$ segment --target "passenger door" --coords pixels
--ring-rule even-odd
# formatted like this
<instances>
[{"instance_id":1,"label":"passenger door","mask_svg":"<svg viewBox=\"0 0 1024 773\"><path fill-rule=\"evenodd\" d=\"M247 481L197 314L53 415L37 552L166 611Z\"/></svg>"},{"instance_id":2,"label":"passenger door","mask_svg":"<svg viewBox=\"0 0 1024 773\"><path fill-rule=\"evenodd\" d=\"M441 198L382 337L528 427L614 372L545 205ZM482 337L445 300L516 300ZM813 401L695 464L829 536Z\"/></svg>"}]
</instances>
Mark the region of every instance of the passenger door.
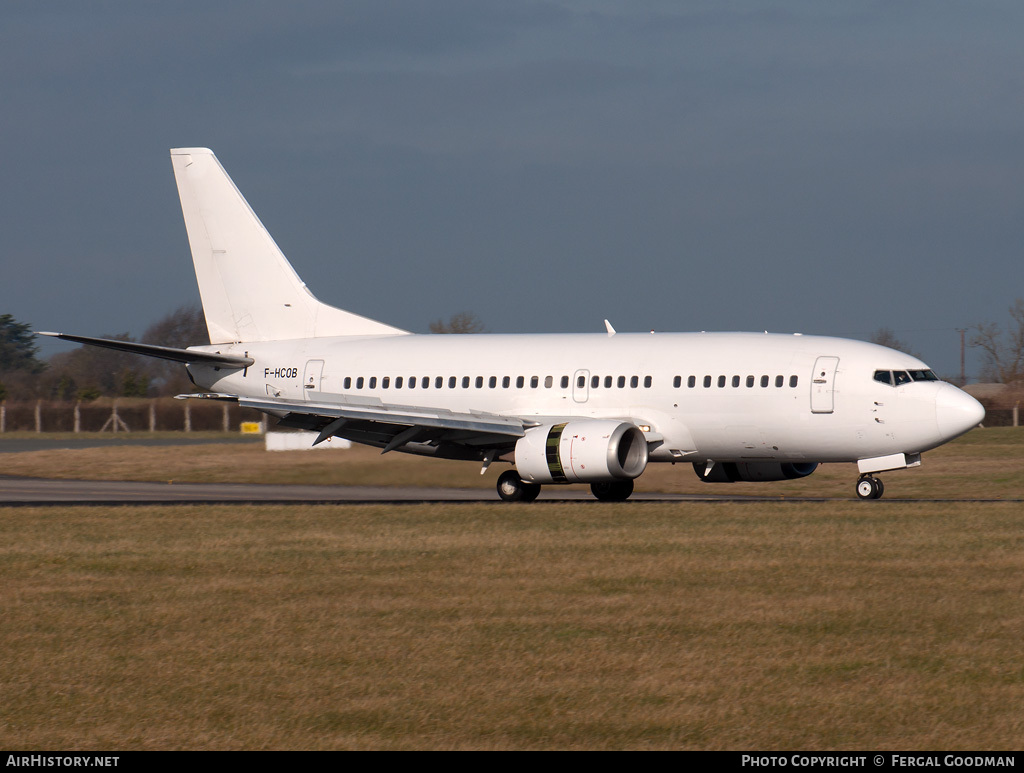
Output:
<instances>
[{"instance_id":1,"label":"passenger door","mask_svg":"<svg viewBox=\"0 0 1024 773\"><path fill-rule=\"evenodd\" d=\"M819 414L832 413L834 409L834 384L839 358L832 356L822 356L817 358L812 376L811 393L810 401L811 405L811 412Z\"/></svg>"}]
</instances>

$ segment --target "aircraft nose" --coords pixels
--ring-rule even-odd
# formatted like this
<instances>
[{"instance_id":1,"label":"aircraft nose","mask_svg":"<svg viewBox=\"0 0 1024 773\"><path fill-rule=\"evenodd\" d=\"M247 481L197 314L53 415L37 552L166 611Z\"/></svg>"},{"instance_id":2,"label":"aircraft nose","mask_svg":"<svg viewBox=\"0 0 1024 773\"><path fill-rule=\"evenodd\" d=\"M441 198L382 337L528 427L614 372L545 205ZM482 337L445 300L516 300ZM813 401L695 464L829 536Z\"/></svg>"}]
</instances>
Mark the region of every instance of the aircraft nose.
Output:
<instances>
[{"instance_id":1,"label":"aircraft nose","mask_svg":"<svg viewBox=\"0 0 1024 773\"><path fill-rule=\"evenodd\" d=\"M947 440L951 439L963 434L980 423L985 415L984 407L975 399L961 390L949 384L943 384L936 396L935 404L937 425L942 437Z\"/></svg>"}]
</instances>

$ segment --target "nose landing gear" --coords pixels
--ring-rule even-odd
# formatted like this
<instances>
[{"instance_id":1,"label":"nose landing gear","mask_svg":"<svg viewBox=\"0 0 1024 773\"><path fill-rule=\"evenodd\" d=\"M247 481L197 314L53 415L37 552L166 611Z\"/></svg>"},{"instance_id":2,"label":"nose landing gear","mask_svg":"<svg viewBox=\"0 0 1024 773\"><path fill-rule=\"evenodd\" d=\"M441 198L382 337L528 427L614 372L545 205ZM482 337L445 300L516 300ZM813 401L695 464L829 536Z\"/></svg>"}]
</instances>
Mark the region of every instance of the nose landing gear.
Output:
<instances>
[{"instance_id":1,"label":"nose landing gear","mask_svg":"<svg viewBox=\"0 0 1024 773\"><path fill-rule=\"evenodd\" d=\"M856 485L856 492L858 497L865 500L878 499L884 494L884 486L881 480L868 475L861 476Z\"/></svg>"}]
</instances>

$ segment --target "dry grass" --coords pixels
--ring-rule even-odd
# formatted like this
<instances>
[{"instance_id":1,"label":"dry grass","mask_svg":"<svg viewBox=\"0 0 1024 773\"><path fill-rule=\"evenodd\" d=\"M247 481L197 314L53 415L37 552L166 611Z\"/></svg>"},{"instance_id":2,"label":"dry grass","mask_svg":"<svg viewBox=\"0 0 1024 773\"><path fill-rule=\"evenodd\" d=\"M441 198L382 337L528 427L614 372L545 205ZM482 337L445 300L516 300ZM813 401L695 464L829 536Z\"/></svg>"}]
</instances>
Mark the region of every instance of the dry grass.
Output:
<instances>
[{"instance_id":1,"label":"dry grass","mask_svg":"<svg viewBox=\"0 0 1024 773\"><path fill-rule=\"evenodd\" d=\"M438 486L493 489L497 474L508 466L496 463L484 477L479 475L479 464L414 457L394 452L382 457L376 449L357 447L347 451L266 453L260 445L211 445L184 447L116 447L0 454L0 472L11 475L118 480L170 480L194 482L236 482L301 484ZM978 429L951 444L927 453L921 468L883 474L887 499L912 498L992 498L1015 499L1024 497L1024 430L1011 428ZM651 464L637 482L637 490L678 493L780 496L852 497L857 474L855 465L824 465L808 479L771 483L704 484L696 477L690 465Z\"/></svg>"},{"instance_id":2,"label":"dry grass","mask_svg":"<svg viewBox=\"0 0 1024 773\"><path fill-rule=\"evenodd\" d=\"M502 748L901 749L1016 749L1024 735L1024 674L1019 652L1024 629L1024 510L1015 503L915 505L886 503L460 505L401 507L277 507L53 508L0 510L0 695L0 747L23 749Z\"/></svg>"}]
</instances>

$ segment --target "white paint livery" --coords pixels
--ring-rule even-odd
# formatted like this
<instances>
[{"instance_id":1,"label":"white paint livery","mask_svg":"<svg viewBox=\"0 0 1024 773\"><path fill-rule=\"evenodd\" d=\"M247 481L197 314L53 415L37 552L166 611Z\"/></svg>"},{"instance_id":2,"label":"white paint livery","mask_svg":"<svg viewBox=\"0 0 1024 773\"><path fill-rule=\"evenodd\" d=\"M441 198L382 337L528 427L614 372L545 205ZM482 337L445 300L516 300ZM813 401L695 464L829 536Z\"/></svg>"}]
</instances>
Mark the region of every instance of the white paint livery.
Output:
<instances>
[{"instance_id":1,"label":"white paint livery","mask_svg":"<svg viewBox=\"0 0 1024 773\"><path fill-rule=\"evenodd\" d=\"M563 335L416 335L321 303L311 295L209 149L172 149L171 154L208 327L214 345L161 352L130 350L187 362L191 378L214 399L228 399L278 416L284 425L318 431L318 442L334 435L390 450L483 462L484 471L495 458L517 465L499 478L498 492L506 500L531 500L542 483L590 482L598 499L625 499L648 462L687 462L707 482L795 479L812 473L817 463L857 461L861 474L856 493L864 498L878 498L883 488L873 473L920 464L920 454L968 431L983 419L982 405L952 385L936 380L923 362L907 354L860 341L815 336L743 333L623 334L605 321L606 333ZM110 346L120 343L67 336L74 340Z\"/></svg>"}]
</instances>

